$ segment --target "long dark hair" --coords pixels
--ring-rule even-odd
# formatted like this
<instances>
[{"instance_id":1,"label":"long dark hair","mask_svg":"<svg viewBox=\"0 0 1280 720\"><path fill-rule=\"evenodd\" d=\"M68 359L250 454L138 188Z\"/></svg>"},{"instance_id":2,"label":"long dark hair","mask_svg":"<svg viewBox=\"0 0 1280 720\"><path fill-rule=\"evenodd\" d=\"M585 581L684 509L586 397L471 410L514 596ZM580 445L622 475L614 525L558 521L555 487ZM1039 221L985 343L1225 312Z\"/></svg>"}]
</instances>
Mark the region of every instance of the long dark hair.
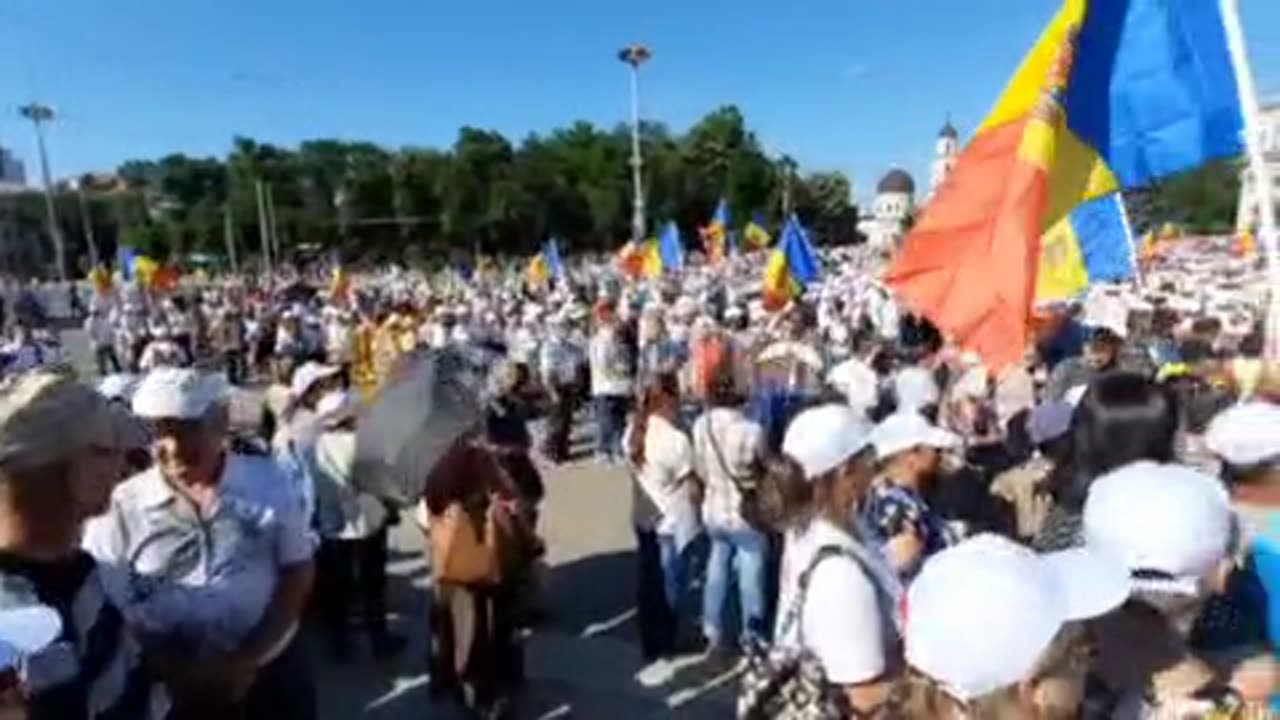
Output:
<instances>
[{"instance_id":1,"label":"long dark hair","mask_svg":"<svg viewBox=\"0 0 1280 720\"><path fill-rule=\"evenodd\" d=\"M1081 511L1091 483L1100 476L1127 464L1140 460L1170 462L1174 459L1178 414L1175 398L1169 391L1141 374L1126 372L1113 372L1099 376L1089 387L1074 414L1071 431L1071 456L1069 472L1060 473L1058 486L1054 488L1056 499L1072 511Z\"/></svg>"},{"instance_id":2,"label":"long dark hair","mask_svg":"<svg viewBox=\"0 0 1280 720\"><path fill-rule=\"evenodd\" d=\"M649 417L660 408L665 400L679 398L679 385L677 377L674 373L664 372L658 374L644 386L627 441L627 456L636 467L643 467L646 460L645 450Z\"/></svg>"}]
</instances>

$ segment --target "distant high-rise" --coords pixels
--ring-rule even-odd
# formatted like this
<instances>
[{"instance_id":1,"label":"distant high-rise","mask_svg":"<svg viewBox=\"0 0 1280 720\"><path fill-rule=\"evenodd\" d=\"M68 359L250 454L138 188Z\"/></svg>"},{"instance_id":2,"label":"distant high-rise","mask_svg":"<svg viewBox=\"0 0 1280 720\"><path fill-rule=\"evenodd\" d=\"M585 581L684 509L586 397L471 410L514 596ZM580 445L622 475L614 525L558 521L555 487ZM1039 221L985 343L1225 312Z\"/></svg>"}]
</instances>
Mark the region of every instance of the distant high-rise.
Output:
<instances>
[{"instance_id":1,"label":"distant high-rise","mask_svg":"<svg viewBox=\"0 0 1280 720\"><path fill-rule=\"evenodd\" d=\"M5 147L0 146L0 188L10 189L25 188L26 182L25 166L21 160Z\"/></svg>"}]
</instances>

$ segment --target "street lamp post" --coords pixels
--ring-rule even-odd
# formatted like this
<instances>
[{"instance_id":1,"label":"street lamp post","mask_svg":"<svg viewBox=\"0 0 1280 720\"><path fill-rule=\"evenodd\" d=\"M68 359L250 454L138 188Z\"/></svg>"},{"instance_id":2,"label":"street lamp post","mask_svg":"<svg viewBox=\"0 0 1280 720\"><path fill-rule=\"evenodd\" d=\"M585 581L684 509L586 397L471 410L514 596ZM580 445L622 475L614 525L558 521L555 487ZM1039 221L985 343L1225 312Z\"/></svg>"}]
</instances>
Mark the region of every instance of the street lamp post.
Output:
<instances>
[{"instance_id":1,"label":"street lamp post","mask_svg":"<svg viewBox=\"0 0 1280 720\"><path fill-rule=\"evenodd\" d=\"M32 122L35 130L45 195L48 227L51 241L54 247L56 268L59 280L65 282L67 278L65 251L61 232L57 220L54 197L54 191L45 138L45 126L56 118L55 110L49 106L37 102L33 102L19 108L19 112L22 117Z\"/></svg>"},{"instance_id":2,"label":"street lamp post","mask_svg":"<svg viewBox=\"0 0 1280 720\"><path fill-rule=\"evenodd\" d=\"M652 57L652 51L645 45L636 43L626 46L618 52L618 58L630 67L631 117L632 154L631 158L633 187L634 193L633 198L632 241L638 243L644 238L646 225L642 169L642 158L640 141L639 110L639 67Z\"/></svg>"},{"instance_id":3,"label":"street lamp post","mask_svg":"<svg viewBox=\"0 0 1280 720\"><path fill-rule=\"evenodd\" d=\"M94 268L98 267L100 260L97 248L95 234L89 205L85 190L87 176L82 178L71 181L71 186L77 195L81 225L90 259L90 267Z\"/></svg>"}]
</instances>

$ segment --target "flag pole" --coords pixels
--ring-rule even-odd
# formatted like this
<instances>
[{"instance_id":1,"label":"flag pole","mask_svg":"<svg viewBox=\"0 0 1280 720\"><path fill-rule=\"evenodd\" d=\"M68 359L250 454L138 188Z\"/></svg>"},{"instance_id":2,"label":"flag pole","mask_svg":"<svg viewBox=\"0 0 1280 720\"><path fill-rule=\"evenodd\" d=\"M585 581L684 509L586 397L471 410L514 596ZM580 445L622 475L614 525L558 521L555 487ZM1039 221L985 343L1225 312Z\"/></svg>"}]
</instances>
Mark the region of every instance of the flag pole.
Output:
<instances>
[{"instance_id":1,"label":"flag pole","mask_svg":"<svg viewBox=\"0 0 1280 720\"><path fill-rule=\"evenodd\" d=\"M1128 243L1130 254L1131 267L1138 290L1145 289L1144 274L1140 266L1138 249L1136 245L1136 240L1129 220L1122 192L1117 191L1113 196L1117 204L1121 221Z\"/></svg>"},{"instance_id":2,"label":"flag pole","mask_svg":"<svg viewBox=\"0 0 1280 720\"><path fill-rule=\"evenodd\" d=\"M1280 360L1280 250L1277 236L1275 210L1272 197L1272 178L1264 158L1259 123L1260 110L1247 55L1244 33L1239 11L1239 0L1221 0L1223 19L1230 53L1235 71L1245 129L1246 150L1249 168L1257 195L1259 216L1258 238L1266 258L1271 293L1266 319L1267 356L1272 360Z\"/></svg>"}]
</instances>

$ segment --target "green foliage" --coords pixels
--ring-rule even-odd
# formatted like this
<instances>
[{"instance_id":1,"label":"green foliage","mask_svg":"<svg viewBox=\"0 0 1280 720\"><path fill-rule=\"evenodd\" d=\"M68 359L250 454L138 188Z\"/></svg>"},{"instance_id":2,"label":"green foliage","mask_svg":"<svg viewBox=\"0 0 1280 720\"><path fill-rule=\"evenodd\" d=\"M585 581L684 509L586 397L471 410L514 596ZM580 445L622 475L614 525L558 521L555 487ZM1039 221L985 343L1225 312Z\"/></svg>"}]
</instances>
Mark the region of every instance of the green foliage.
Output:
<instances>
[{"instance_id":1,"label":"green foliage","mask_svg":"<svg viewBox=\"0 0 1280 720\"><path fill-rule=\"evenodd\" d=\"M236 136L226 158L199 158L179 154L125 162L117 170L126 187L89 189L94 234L105 258L122 242L157 257L198 252L225 254L225 218L229 209L241 263L260 252L259 185L274 203L276 232L283 254L304 243L337 250L350 259L440 258L477 251L508 255L533 253L548 236L559 237L563 252L615 250L629 237L632 211L631 136L627 125L604 129L582 120L543 134L532 134L517 144L495 131L463 126L451 148L386 148L367 142L317 138L290 149ZM789 158L779 161L766 155L739 108L727 106L714 110L682 134L674 134L660 123L644 122L641 128L644 188L649 230L675 219L691 249L699 246L696 229L708 222L720 198L728 200L734 228L739 229L757 212L777 230L788 178L792 205L819 238L849 238L857 221L846 178L838 173L801 174ZM59 220L73 257L84 255L85 235L76 202L65 192L59 200ZM22 203L34 233L43 233L38 194Z\"/></svg>"},{"instance_id":2,"label":"green foliage","mask_svg":"<svg viewBox=\"0 0 1280 720\"><path fill-rule=\"evenodd\" d=\"M1164 179L1147 188L1125 193L1126 206L1134 231L1139 234L1168 222L1175 223L1191 234L1221 234L1230 232L1235 225L1240 186L1241 160L1217 160L1200 168Z\"/></svg>"}]
</instances>

